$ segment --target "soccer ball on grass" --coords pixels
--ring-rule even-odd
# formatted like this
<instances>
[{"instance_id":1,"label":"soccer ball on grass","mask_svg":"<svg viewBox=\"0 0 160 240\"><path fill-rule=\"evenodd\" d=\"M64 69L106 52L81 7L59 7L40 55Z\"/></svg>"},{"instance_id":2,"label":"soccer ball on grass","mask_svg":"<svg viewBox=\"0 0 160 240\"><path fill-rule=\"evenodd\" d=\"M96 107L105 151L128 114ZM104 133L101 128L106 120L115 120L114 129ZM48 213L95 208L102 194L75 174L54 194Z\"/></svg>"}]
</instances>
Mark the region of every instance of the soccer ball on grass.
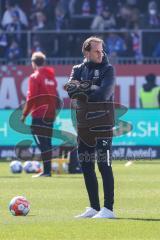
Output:
<instances>
[{"instance_id":1,"label":"soccer ball on grass","mask_svg":"<svg viewBox=\"0 0 160 240\"><path fill-rule=\"evenodd\" d=\"M12 173L21 173L23 169L22 164L20 161L14 160L16 161L12 161L10 164L10 169Z\"/></svg>"},{"instance_id":2,"label":"soccer ball on grass","mask_svg":"<svg viewBox=\"0 0 160 240\"><path fill-rule=\"evenodd\" d=\"M30 204L25 197L21 196L16 196L18 197L14 197L11 201L9 205L9 209L12 214L12 215L17 216L25 216L29 213L30 209Z\"/></svg>"}]
</instances>

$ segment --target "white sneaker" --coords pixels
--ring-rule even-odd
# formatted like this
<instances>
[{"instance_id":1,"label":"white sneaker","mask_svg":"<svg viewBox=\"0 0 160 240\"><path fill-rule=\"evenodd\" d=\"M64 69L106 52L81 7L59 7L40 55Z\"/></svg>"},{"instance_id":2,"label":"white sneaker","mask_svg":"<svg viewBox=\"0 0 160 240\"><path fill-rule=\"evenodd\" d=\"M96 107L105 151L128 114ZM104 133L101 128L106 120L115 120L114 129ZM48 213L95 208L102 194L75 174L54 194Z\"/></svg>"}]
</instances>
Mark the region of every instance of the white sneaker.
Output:
<instances>
[{"instance_id":1,"label":"white sneaker","mask_svg":"<svg viewBox=\"0 0 160 240\"><path fill-rule=\"evenodd\" d=\"M31 178L44 177L51 177L51 176L50 172L49 174L46 174L42 172L43 173L39 173L31 176L33 177Z\"/></svg>"},{"instance_id":2,"label":"white sneaker","mask_svg":"<svg viewBox=\"0 0 160 240\"><path fill-rule=\"evenodd\" d=\"M112 219L116 218L114 213L112 213L114 212L110 210L104 207L102 208L101 209L97 214L92 217L93 218L105 218Z\"/></svg>"},{"instance_id":3,"label":"white sneaker","mask_svg":"<svg viewBox=\"0 0 160 240\"><path fill-rule=\"evenodd\" d=\"M83 213L79 215L75 216L75 218L91 218L97 214L98 212L98 211L90 207L86 207L86 211Z\"/></svg>"}]
</instances>

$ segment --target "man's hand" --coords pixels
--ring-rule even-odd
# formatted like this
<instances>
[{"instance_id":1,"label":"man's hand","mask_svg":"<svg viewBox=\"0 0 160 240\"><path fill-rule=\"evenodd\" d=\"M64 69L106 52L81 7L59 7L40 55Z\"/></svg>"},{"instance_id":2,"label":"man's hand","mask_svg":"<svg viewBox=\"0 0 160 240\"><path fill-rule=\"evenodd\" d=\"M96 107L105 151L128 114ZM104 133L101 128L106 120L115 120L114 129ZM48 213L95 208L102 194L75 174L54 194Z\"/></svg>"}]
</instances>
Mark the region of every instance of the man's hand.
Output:
<instances>
[{"instance_id":1,"label":"man's hand","mask_svg":"<svg viewBox=\"0 0 160 240\"><path fill-rule=\"evenodd\" d=\"M84 92L89 90L90 89L92 84L91 81L87 80L89 81L85 80L87 81L81 81L79 88L80 90Z\"/></svg>"},{"instance_id":2,"label":"man's hand","mask_svg":"<svg viewBox=\"0 0 160 240\"><path fill-rule=\"evenodd\" d=\"M84 81L81 81L81 82L77 80L71 80L71 81L67 83L64 87L64 89L68 92L73 92L78 89L78 90L83 92L84 90L84 92L89 90L92 84L91 81L86 81L88 80Z\"/></svg>"},{"instance_id":3,"label":"man's hand","mask_svg":"<svg viewBox=\"0 0 160 240\"><path fill-rule=\"evenodd\" d=\"M26 116L22 115L20 119L24 124L26 117Z\"/></svg>"},{"instance_id":4,"label":"man's hand","mask_svg":"<svg viewBox=\"0 0 160 240\"><path fill-rule=\"evenodd\" d=\"M69 81L69 82L65 84L64 89L68 92L73 92L80 86L80 82L77 80L73 80Z\"/></svg>"}]
</instances>

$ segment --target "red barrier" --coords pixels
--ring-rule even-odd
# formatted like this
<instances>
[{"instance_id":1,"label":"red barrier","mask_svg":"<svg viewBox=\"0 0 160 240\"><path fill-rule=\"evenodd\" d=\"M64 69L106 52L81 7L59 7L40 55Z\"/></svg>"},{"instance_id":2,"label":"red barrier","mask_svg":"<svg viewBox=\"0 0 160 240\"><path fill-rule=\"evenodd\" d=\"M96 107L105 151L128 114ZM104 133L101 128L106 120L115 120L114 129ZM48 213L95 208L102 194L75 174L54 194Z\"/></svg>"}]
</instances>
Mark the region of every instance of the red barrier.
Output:
<instances>
[{"instance_id":1,"label":"red barrier","mask_svg":"<svg viewBox=\"0 0 160 240\"><path fill-rule=\"evenodd\" d=\"M144 82L144 76L150 73L155 73L157 76L157 83L160 83L160 73L158 65L115 65L116 75L116 89L115 100L120 103L131 108L139 107L139 91L141 87ZM31 66L1 66L0 69L0 109L9 108L16 108L25 101L25 98L27 90L27 85L28 77L32 72ZM65 104L64 106L68 108L69 104L67 93L63 89L64 84L67 82L71 71L72 66L70 65L65 66L59 65L60 66L55 66L56 76L58 84L58 88L60 95L60 97L64 100Z\"/></svg>"}]
</instances>

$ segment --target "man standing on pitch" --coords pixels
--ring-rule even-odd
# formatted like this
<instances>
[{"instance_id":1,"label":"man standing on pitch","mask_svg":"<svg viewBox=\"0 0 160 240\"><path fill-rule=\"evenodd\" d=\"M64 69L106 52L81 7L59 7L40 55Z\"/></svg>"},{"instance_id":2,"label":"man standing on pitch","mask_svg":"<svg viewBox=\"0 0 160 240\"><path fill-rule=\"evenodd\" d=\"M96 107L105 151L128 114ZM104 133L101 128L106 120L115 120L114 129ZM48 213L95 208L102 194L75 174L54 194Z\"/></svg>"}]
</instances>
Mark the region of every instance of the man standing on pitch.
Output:
<instances>
[{"instance_id":1,"label":"man standing on pitch","mask_svg":"<svg viewBox=\"0 0 160 240\"><path fill-rule=\"evenodd\" d=\"M43 161L43 172L39 174L35 175L35 177L51 177L51 169L52 147L51 143L52 139L52 133L54 118L55 120L57 101L57 83L55 78L54 69L50 67L45 66L46 56L41 52L34 52L31 58L33 71L35 72L29 77L29 82L27 96L27 100L23 110L23 113L21 119L24 122L28 114L32 114L32 121L31 130L36 143L39 148L41 152L41 157Z\"/></svg>"},{"instance_id":2,"label":"man standing on pitch","mask_svg":"<svg viewBox=\"0 0 160 240\"><path fill-rule=\"evenodd\" d=\"M114 96L115 79L113 66L109 64L107 56L105 52L103 40L97 37L90 37L83 42L82 51L85 58L82 64L77 65L73 67L69 81L65 86L65 88L71 98L77 99L76 115L77 119L78 145L78 154L81 164L86 187L88 193L90 204L82 214L75 217L80 218L116 218L113 211L114 195L114 181L111 163L112 151L112 139L113 133L112 129L114 124L114 102L113 94ZM95 158L97 161L98 167L102 177L104 194L104 206L100 208L99 194L98 187L98 183L95 171Z\"/></svg>"}]
</instances>

